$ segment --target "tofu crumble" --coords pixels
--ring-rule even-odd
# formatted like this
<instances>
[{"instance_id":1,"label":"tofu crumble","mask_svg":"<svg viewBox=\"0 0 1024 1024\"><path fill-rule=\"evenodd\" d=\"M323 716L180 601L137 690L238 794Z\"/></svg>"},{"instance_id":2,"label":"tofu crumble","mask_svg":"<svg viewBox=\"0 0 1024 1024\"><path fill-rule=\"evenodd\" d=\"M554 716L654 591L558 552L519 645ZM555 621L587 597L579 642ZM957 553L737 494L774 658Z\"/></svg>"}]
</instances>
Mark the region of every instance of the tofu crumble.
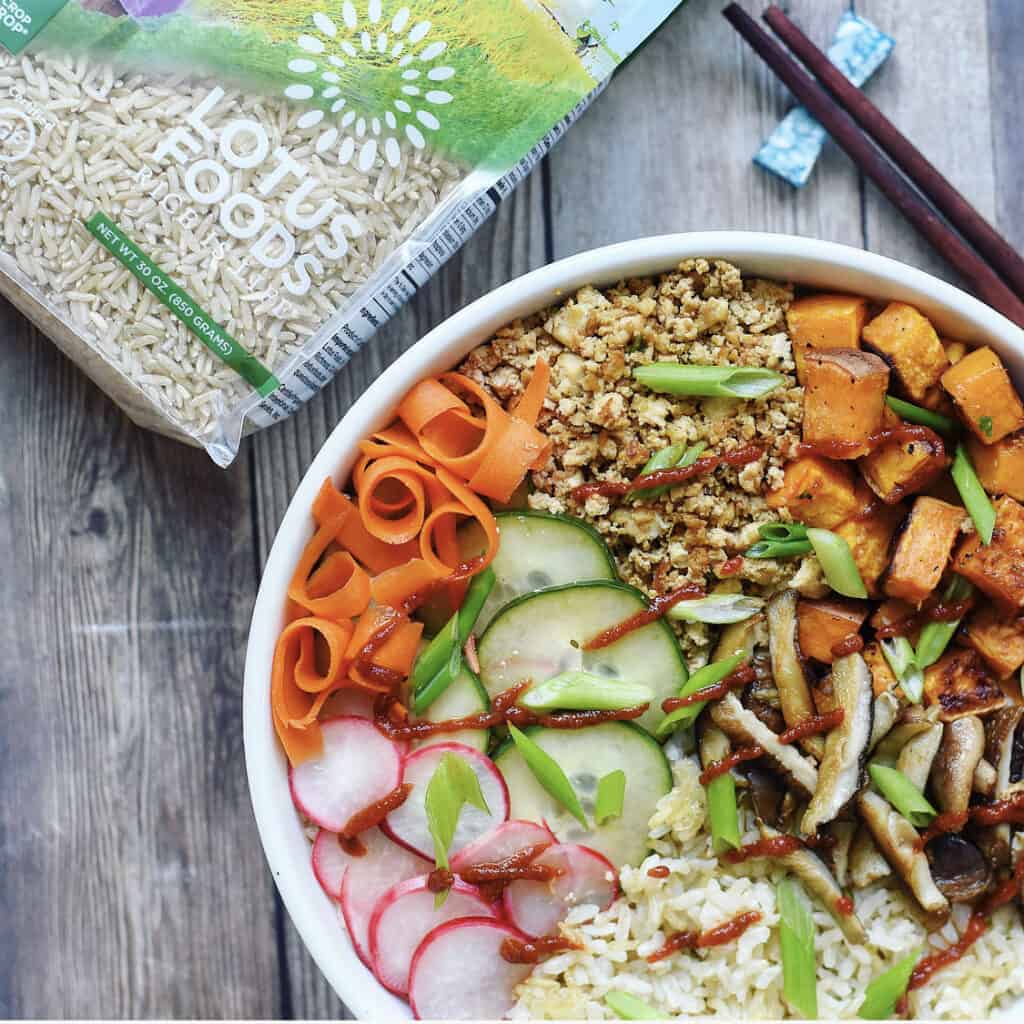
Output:
<instances>
[{"instance_id":1,"label":"tofu crumble","mask_svg":"<svg viewBox=\"0 0 1024 1024\"><path fill-rule=\"evenodd\" d=\"M782 484L784 463L793 456L801 437L803 390L797 382L792 347L786 326L786 311L794 295L790 286L743 276L736 267L722 260L690 259L660 278L636 278L606 288L585 287L555 306L501 328L490 341L471 352L460 369L509 407L521 393L540 355L552 366L551 386L538 425L554 444L547 465L532 474L531 509L583 517L604 536L625 581L651 596L694 581L714 588L720 578L728 578L731 589L746 581L746 591L774 590L793 579L813 593L822 586L816 562L732 561L758 539L757 524L780 518L762 496ZM626 481L636 477L654 454L669 445L691 445L705 441L709 453L721 454L754 444L764 449L764 457L739 469L724 464L651 501L592 496L582 505L571 496L575 487L591 481ZM786 384L760 400L701 399L654 393L633 380L632 368L656 361L769 368L786 376ZM706 626L680 627L680 635L691 652L707 646Z\"/></svg>"}]
</instances>

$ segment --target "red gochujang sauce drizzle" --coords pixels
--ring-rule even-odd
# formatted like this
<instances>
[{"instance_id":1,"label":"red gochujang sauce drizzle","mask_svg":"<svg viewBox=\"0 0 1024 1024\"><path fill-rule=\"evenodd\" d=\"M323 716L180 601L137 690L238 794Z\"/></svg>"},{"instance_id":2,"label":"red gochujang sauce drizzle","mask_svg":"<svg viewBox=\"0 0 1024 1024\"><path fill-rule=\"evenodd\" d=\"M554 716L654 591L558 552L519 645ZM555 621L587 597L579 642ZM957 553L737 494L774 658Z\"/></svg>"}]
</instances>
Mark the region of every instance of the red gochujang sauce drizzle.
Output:
<instances>
[{"instance_id":1,"label":"red gochujang sauce drizzle","mask_svg":"<svg viewBox=\"0 0 1024 1024\"><path fill-rule=\"evenodd\" d=\"M603 631L583 645L584 650L592 651L609 646L633 631L658 620L677 604L685 600L697 599L705 595L704 588L695 584L687 584L669 593L654 598L647 609Z\"/></svg>"},{"instance_id":2,"label":"red gochujang sauce drizzle","mask_svg":"<svg viewBox=\"0 0 1024 1024\"><path fill-rule=\"evenodd\" d=\"M921 959L913 970L908 986L908 990L914 990L926 984L936 972L960 959L967 951L984 933L988 927L985 917L979 913L974 913L969 920L963 935L951 946Z\"/></svg>"},{"instance_id":3,"label":"red gochujang sauce drizzle","mask_svg":"<svg viewBox=\"0 0 1024 1024\"><path fill-rule=\"evenodd\" d=\"M761 912L749 911L740 914L731 920L700 933L689 931L679 932L670 936L660 948L646 958L649 963L655 963L666 958L679 951L684 950L716 947L727 944L737 939L750 927L762 919Z\"/></svg>"},{"instance_id":4,"label":"red gochujang sauce drizzle","mask_svg":"<svg viewBox=\"0 0 1024 1024\"><path fill-rule=\"evenodd\" d=\"M342 839L349 840L353 839L362 833L378 825L393 811L399 807L405 802L413 788L412 783L406 783L398 786L379 800L371 804L354 814L345 825L339 834Z\"/></svg>"},{"instance_id":5,"label":"red gochujang sauce drizzle","mask_svg":"<svg viewBox=\"0 0 1024 1024\"><path fill-rule=\"evenodd\" d=\"M514 964L535 964L545 957L561 951L580 948L576 943L564 936L551 936L522 940L511 937L505 937L500 946L500 955L507 962Z\"/></svg>"}]
</instances>

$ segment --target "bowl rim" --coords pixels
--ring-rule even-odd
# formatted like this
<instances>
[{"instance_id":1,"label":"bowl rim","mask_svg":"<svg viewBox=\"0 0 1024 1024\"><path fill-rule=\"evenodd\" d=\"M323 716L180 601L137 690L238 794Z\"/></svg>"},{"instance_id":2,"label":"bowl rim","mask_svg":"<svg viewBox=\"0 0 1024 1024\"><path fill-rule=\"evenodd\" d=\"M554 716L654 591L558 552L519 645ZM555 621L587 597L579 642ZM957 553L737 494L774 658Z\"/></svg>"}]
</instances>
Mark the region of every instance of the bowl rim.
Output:
<instances>
[{"instance_id":1,"label":"bowl rim","mask_svg":"<svg viewBox=\"0 0 1024 1024\"><path fill-rule=\"evenodd\" d=\"M243 739L248 788L262 848L287 911L306 948L337 995L356 1017L368 1019L410 1017L409 1005L385 990L354 952L336 907L321 889L309 865L309 845L290 799L286 759L276 743L269 707L270 667L274 644L284 619L284 592L299 552L312 532L308 511L324 478L345 479L350 469L357 441L384 422L406 390L425 375L449 368L503 324L556 303L586 284L604 286L622 279L667 272L689 257L721 258L736 264L744 273L813 284L815 277L841 277L842 283L819 286L915 304L946 332L994 345L1020 380L1024 380L1024 332L990 307L949 283L899 261L849 246L794 235L740 231L681 232L642 238L585 251L541 267L492 290L435 326L380 374L331 431L294 492L267 557L253 609L247 644L243 689Z\"/></svg>"}]
</instances>

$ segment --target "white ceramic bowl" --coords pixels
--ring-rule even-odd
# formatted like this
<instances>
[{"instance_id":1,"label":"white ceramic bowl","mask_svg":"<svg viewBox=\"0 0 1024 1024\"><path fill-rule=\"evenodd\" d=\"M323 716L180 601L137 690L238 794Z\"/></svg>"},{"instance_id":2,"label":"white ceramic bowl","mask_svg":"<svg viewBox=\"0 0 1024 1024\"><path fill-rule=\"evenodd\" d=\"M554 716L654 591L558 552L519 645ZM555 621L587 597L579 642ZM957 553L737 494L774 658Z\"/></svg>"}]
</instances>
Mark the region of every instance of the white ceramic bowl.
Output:
<instances>
[{"instance_id":1,"label":"white ceramic bowl","mask_svg":"<svg viewBox=\"0 0 1024 1024\"><path fill-rule=\"evenodd\" d=\"M952 286L907 265L857 249L793 236L744 232L715 232L670 235L641 239L579 254L521 277L488 294L436 327L385 371L357 401L327 439L295 493L270 552L255 605L249 637L244 679L244 745L251 796L263 848L288 912L312 956L339 997L357 1017L369 1019L409 1017L409 1007L381 987L353 951L338 913L315 879L310 866L310 848L290 799L285 759L275 740L269 705L270 669L275 641L284 621L285 590L300 553L312 533L310 510L316 492L328 475L341 485L353 464L357 442L387 421L404 393L423 376L450 368L505 323L556 302L585 284L606 285L626 277L651 275L670 270L683 258L701 256L725 258L747 273L881 299L905 300L921 309L944 335L994 347L1011 367L1018 381L1024 383L1024 332L985 305Z\"/></svg>"}]
</instances>

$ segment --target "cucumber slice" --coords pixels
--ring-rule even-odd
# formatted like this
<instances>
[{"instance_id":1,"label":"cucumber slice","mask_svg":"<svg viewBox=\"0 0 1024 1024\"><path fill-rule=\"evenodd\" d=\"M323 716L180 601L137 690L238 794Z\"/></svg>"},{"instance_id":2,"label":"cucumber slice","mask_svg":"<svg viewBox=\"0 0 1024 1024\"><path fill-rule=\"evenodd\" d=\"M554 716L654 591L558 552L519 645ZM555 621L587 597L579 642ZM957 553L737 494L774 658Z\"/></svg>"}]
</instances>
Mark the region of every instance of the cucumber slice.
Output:
<instances>
[{"instance_id":1,"label":"cucumber slice","mask_svg":"<svg viewBox=\"0 0 1024 1024\"><path fill-rule=\"evenodd\" d=\"M605 855L616 867L639 863L647 853L648 823L660 798L673 788L669 762L657 741L642 729L629 722L612 722L577 730L556 730L535 726L525 730L562 768L576 791L591 827L586 829L542 787L510 740L495 753L494 763L503 776L509 791L511 818L546 822L560 842L584 844ZM599 826L594 824L594 808L599 778L619 768L627 776L623 813Z\"/></svg>"},{"instance_id":2,"label":"cucumber slice","mask_svg":"<svg viewBox=\"0 0 1024 1024\"><path fill-rule=\"evenodd\" d=\"M464 664L460 672L440 697L435 700L421 718L430 721L446 721L490 710L490 702L487 692L478 677ZM455 742L463 744L485 753L489 742L490 729L479 729L439 734L414 742L413 749L444 743Z\"/></svg>"},{"instance_id":3,"label":"cucumber slice","mask_svg":"<svg viewBox=\"0 0 1024 1024\"><path fill-rule=\"evenodd\" d=\"M568 670L582 670L645 685L655 694L650 707L638 723L652 732L664 716L660 704L665 697L674 696L689 677L676 636L666 621L659 620L628 633L612 645L589 652L582 645L605 629L622 622L648 607L642 593L618 581L594 581L547 589L523 596L501 609L478 643L481 678L490 697L526 679L540 682Z\"/></svg>"},{"instance_id":4,"label":"cucumber slice","mask_svg":"<svg viewBox=\"0 0 1024 1024\"><path fill-rule=\"evenodd\" d=\"M500 512L495 516L500 536L499 550L491 566L496 575L496 582L477 620L476 631L479 636L499 610L517 597L549 587L588 580L615 580L617 576L614 560L599 534L583 520L528 510ZM472 519L459 533L460 553L465 559L484 551L482 528Z\"/></svg>"}]
</instances>

